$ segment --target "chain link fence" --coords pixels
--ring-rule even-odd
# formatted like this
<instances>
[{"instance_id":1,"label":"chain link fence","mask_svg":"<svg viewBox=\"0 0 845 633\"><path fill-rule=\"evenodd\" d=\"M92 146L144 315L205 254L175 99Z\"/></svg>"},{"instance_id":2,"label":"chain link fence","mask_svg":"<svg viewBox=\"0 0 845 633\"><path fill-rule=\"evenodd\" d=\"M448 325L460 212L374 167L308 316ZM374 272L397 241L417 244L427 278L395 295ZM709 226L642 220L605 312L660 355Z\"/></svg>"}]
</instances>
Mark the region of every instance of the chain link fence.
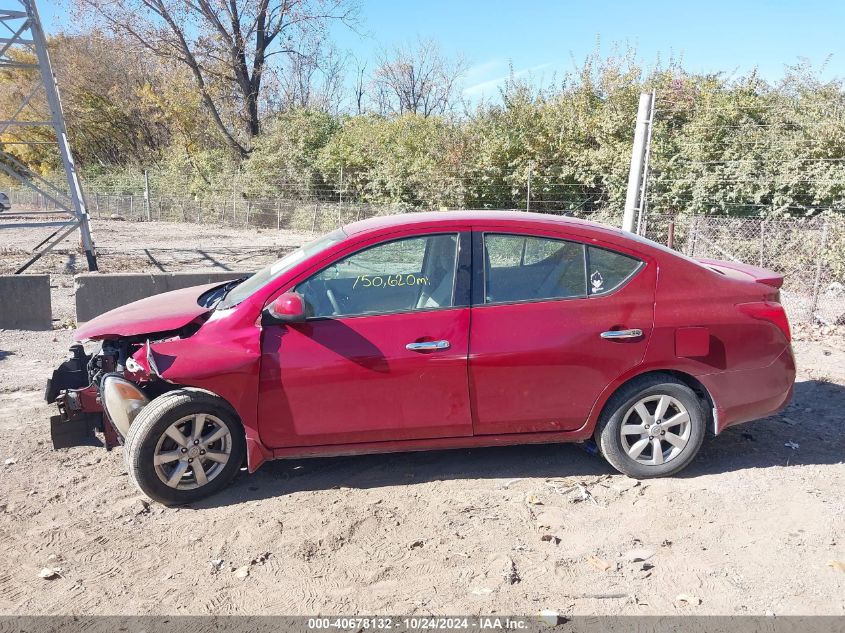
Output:
<instances>
[{"instance_id":1,"label":"chain link fence","mask_svg":"<svg viewBox=\"0 0 845 633\"><path fill-rule=\"evenodd\" d=\"M779 218L649 214L643 221L641 235L694 257L737 261L774 270L784 276L781 298L793 322L819 322L829 325L845 325L845 216L834 214L799 219ZM155 197L148 201L141 195L121 195L92 193L87 196L90 215L95 219L120 218L129 221L154 221L185 222L237 227L275 228L315 234L323 233L357 220L396 213L419 211L400 206L314 200L252 199L232 196L203 199L183 197ZM14 205L47 210L52 208L34 192L13 191L10 196ZM622 214L602 212L584 216L591 220L619 227Z\"/></svg>"},{"instance_id":2,"label":"chain link fence","mask_svg":"<svg viewBox=\"0 0 845 633\"><path fill-rule=\"evenodd\" d=\"M231 196L202 198L167 196L157 196L147 199L142 195L90 193L86 197L89 214L94 220L112 218L130 221L154 221L185 222L244 228L273 228L315 233L322 233L352 222L376 216L415 211L399 205L377 205L354 202L337 202L314 199L255 199ZM28 191L12 191L9 196L14 207L48 211L56 209L53 204L36 193Z\"/></svg>"},{"instance_id":3,"label":"chain link fence","mask_svg":"<svg viewBox=\"0 0 845 633\"><path fill-rule=\"evenodd\" d=\"M818 322L829 325L845 325L845 217L833 215L799 219L789 218L698 216L669 216L655 215L649 217L643 227L643 236L672 247L692 257L740 262L772 270L785 276L780 299L794 322Z\"/></svg>"}]
</instances>

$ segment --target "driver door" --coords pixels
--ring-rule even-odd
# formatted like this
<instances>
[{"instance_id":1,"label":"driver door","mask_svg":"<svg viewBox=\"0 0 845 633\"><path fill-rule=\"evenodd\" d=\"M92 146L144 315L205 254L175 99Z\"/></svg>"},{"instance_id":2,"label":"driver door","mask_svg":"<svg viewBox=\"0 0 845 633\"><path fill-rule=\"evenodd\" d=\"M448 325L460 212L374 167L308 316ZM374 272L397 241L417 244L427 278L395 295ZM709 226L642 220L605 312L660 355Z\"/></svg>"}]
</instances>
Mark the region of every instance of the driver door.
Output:
<instances>
[{"instance_id":1,"label":"driver door","mask_svg":"<svg viewBox=\"0 0 845 633\"><path fill-rule=\"evenodd\" d=\"M342 257L295 287L305 300L309 317L302 323L266 326L262 333L262 354L259 388L259 425L263 443L272 448L463 436L472 435L468 377L470 234L453 232L417 235L386 241Z\"/></svg>"}]
</instances>

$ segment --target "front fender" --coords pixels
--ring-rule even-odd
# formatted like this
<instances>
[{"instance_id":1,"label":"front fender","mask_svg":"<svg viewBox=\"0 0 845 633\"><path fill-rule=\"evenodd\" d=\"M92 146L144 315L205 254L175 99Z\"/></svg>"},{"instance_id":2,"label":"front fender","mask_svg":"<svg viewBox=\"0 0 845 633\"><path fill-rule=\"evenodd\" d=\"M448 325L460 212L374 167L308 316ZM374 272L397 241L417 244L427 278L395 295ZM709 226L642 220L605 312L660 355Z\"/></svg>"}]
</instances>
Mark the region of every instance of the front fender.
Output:
<instances>
[{"instance_id":1,"label":"front fender","mask_svg":"<svg viewBox=\"0 0 845 633\"><path fill-rule=\"evenodd\" d=\"M253 472L267 459L272 458L272 452L264 446L260 439L257 419L261 329L254 321L237 323L225 314L215 314L191 337L150 343L148 347L150 358L147 363L147 345L132 356L146 371L174 384L206 390L226 400L238 415L245 431L249 472Z\"/></svg>"}]
</instances>

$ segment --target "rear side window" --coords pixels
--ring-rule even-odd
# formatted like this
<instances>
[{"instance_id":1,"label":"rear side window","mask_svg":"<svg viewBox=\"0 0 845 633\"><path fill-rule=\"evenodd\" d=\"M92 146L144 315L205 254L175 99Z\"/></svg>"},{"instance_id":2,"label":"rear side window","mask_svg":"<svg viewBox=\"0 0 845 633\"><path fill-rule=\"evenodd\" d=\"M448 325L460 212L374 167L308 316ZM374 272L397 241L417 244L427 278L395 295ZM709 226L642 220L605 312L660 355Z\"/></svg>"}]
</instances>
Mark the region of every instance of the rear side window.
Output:
<instances>
[{"instance_id":1,"label":"rear side window","mask_svg":"<svg viewBox=\"0 0 845 633\"><path fill-rule=\"evenodd\" d=\"M485 254L485 303L513 302L576 297L584 297L587 293L586 283L584 246L576 242L533 236L498 234L484 234Z\"/></svg>"},{"instance_id":2,"label":"rear side window","mask_svg":"<svg viewBox=\"0 0 845 633\"><path fill-rule=\"evenodd\" d=\"M591 246L587 250L587 269L590 295L598 295L610 292L622 285L637 272L642 265L640 260L617 252Z\"/></svg>"}]
</instances>

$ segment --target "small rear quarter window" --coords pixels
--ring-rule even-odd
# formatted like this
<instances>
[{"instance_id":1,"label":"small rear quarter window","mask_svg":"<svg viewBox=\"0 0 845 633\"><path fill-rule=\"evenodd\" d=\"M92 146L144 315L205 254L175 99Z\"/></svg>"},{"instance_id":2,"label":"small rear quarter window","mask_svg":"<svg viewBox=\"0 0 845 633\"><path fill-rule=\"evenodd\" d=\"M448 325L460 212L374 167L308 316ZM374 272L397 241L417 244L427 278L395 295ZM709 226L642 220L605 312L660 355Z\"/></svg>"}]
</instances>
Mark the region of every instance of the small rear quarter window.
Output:
<instances>
[{"instance_id":1,"label":"small rear quarter window","mask_svg":"<svg viewBox=\"0 0 845 633\"><path fill-rule=\"evenodd\" d=\"M638 271L644 263L639 259L613 251L593 246L589 246L587 250L587 260L588 290L590 295L599 295L608 293L620 287Z\"/></svg>"}]
</instances>

